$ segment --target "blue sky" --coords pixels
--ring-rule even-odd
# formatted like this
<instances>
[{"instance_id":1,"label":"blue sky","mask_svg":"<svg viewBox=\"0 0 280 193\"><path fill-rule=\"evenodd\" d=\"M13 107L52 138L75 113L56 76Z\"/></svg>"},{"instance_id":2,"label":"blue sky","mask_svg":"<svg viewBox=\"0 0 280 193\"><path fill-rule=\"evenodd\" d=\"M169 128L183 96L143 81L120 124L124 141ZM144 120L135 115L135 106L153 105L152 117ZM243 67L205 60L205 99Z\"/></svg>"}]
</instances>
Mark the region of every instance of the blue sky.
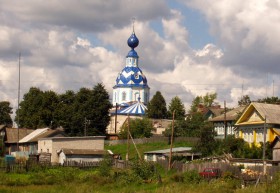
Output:
<instances>
[{"instance_id":1,"label":"blue sky","mask_svg":"<svg viewBox=\"0 0 280 193\"><path fill-rule=\"evenodd\" d=\"M53 90L60 93L70 90L77 90L82 87L92 87L101 81L111 95L117 75L125 66L125 57L129 49L126 42L132 31L131 19L135 18L135 31L140 43L136 50L140 57L139 66L146 75L151 91L150 99L156 91L161 91L168 104L174 96L179 96L188 109L194 97L217 91L218 101L221 105L225 99L230 107L235 107L242 94L250 96L253 100L279 94L280 78L279 54L280 50L280 5L279 1L269 0L258 1L252 0L245 1L237 0L232 2L225 0L179 0L175 1L167 0L122 0L118 1L86 0L81 2L76 0L52 0L45 3L35 0L18 1L14 0L8 1L0 0L0 101L8 99L16 109L17 99L17 79L18 51L22 51L22 60L21 99L31 86L36 86L43 90Z\"/></svg>"}]
</instances>

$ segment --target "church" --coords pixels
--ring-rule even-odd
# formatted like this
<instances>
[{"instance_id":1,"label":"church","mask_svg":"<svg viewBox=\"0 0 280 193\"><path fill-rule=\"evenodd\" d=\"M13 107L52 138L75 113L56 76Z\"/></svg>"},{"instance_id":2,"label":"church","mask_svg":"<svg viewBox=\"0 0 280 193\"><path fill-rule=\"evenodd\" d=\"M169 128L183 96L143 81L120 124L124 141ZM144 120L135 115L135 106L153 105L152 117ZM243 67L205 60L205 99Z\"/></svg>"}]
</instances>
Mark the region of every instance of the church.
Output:
<instances>
[{"instance_id":1,"label":"church","mask_svg":"<svg viewBox=\"0 0 280 193\"><path fill-rule=\"evenodd\" d=\"M132 35L128 38L127 43L131 49L127 54L125 62L125 66L120 73L118 73L115 86L113 88L113 95L112 103L114 107L111 113L111 119L110 123L107 128L107 134L117 134L124 122L126 122L128 116L137 117L145 115L146 107L149 101L150 90L147 79L142 71L139 66L139 57L135 49L139 45L139 41L133 29Z\"/></svg>"}]
</instances>

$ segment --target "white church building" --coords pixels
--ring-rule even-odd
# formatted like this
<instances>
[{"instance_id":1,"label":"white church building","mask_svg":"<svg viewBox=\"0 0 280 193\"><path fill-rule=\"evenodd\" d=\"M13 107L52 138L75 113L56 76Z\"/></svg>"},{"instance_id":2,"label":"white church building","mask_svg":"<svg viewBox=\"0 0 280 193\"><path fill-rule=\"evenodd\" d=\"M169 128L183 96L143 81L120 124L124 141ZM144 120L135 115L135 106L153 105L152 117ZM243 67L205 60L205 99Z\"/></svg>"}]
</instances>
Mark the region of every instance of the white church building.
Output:
<instances>
[{"instance_id":1,"label":"white church building","mask_svg":"<svg viewBox=\"0 0 280 193\"><path fill-rule=\"evenodd\" d=\"M107 134L116 134L119 132L120 128L126 121L128 116L132 117L140 117L144 115L147 108L146 106L149 102L150 88L149 89L147 78L139 67L139 57L135 49L139 45L139 41L135 34L134 29L133 32L126 42L131 49L126 56L126 62L125 66L122 70L117 77L115 86L113 88L113 98L112 103L115 110L112 110L111 115L111 119L110 123L107 128Z\"/></svg>"}]
</instances>

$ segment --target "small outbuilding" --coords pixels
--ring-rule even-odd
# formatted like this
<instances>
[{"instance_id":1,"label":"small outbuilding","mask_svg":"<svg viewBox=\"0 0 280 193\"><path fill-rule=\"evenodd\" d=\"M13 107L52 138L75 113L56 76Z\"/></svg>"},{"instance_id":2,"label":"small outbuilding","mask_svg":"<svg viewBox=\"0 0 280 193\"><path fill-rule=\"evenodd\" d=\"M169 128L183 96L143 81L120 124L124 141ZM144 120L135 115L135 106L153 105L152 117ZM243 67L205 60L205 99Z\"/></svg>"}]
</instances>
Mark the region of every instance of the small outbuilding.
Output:
<instances>
[{"instance_id":1,"label":"small outbuilding","mask_svg":"<svg viewBox=\"0 0 280 193\"><path fill-rule=\"evenodd\" d=\"M97 162L101 161L104 157L104 155L108 154L108 152L104 150L85 149L62 149L58 152L59 160L59 164L62 165L63 165L68 162L79 162L77 163L86 162Z\"/></svg>"},{"instance_id":2,"label":"small outbuilding","mask_svg":"<svg viewBox=\"0 0 280 193\"><path fill-rule=\"evenodd\" d=\"M104 150L104 144L105 136L87 136L83 137L59 137L43 138L39 139L38 144L39 161L43 160L41 159L47 160L46 155L50 157L49 159L53 165L62 162L61 160L68 157L70 159L76 159L78 157L85 159L90 159L88 158L87 158L86 154L93 154L91 153L95 152L95 156L92 157L92 159L96 159L100 158L96 155L100 153Z\"/></svg>"},{"instance_id":3,"label":"small outbuilding","mask_svg":"<svg viewBox=\"0 0 280 193\"><path fill-rule=\"evenodd\" d=\"M170 155L170 149L165 149L161 150L158 150L154 151L144 152L144 160L148 161L152 161L156 162L160 160L168 160ZM188 160L192 160L201 156L201 154L200 153L196 153L192 152L192 148L190 147L175 147L177 148L172 148L172 155L180 157L185 158Z\"/></svg>"}]
</instances>

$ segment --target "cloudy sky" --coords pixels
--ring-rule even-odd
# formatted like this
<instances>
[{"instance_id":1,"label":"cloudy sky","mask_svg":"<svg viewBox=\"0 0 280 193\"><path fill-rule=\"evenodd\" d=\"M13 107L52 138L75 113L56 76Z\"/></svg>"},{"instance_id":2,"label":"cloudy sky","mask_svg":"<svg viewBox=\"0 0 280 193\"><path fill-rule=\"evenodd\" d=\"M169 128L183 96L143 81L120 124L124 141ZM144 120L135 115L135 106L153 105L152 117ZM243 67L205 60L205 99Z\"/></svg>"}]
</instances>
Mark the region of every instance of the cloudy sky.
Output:
<instances>
[{"instance_id":1,"label":"cloudy sky","mask_svg":"<svg viewBox=\"0 0 280 193\"><path fill-rule=\"evenodd\" d=\"M132 31L132 19L135 18L135 32L140 41L137 51L140 58L140 67L147 77L151 92L150 99L157 91L161 91L168 104L174 96L179 96L185 104L187 109L195 96L217 92L220 105L226 100L229 107L234 107L242 95L249 95L254 100L261 98L279 95L280 74L280 0L236 0L232 1L224 0L176 0L120 0L116 1L90 0L79 1L75 0L27 0L23 1L15 0L4 1L0 0L0 101L7 100L11 102L13 107L17 109L18 85L18 59L21 52L21 97L33 86L38 87L43 90L52 90L60 94L68 90L76 91L82 87L91 88L101 81L111 95L118 74L125 65L125 57L129 50L126 42Z\"/></svg>"}]
</instances>

